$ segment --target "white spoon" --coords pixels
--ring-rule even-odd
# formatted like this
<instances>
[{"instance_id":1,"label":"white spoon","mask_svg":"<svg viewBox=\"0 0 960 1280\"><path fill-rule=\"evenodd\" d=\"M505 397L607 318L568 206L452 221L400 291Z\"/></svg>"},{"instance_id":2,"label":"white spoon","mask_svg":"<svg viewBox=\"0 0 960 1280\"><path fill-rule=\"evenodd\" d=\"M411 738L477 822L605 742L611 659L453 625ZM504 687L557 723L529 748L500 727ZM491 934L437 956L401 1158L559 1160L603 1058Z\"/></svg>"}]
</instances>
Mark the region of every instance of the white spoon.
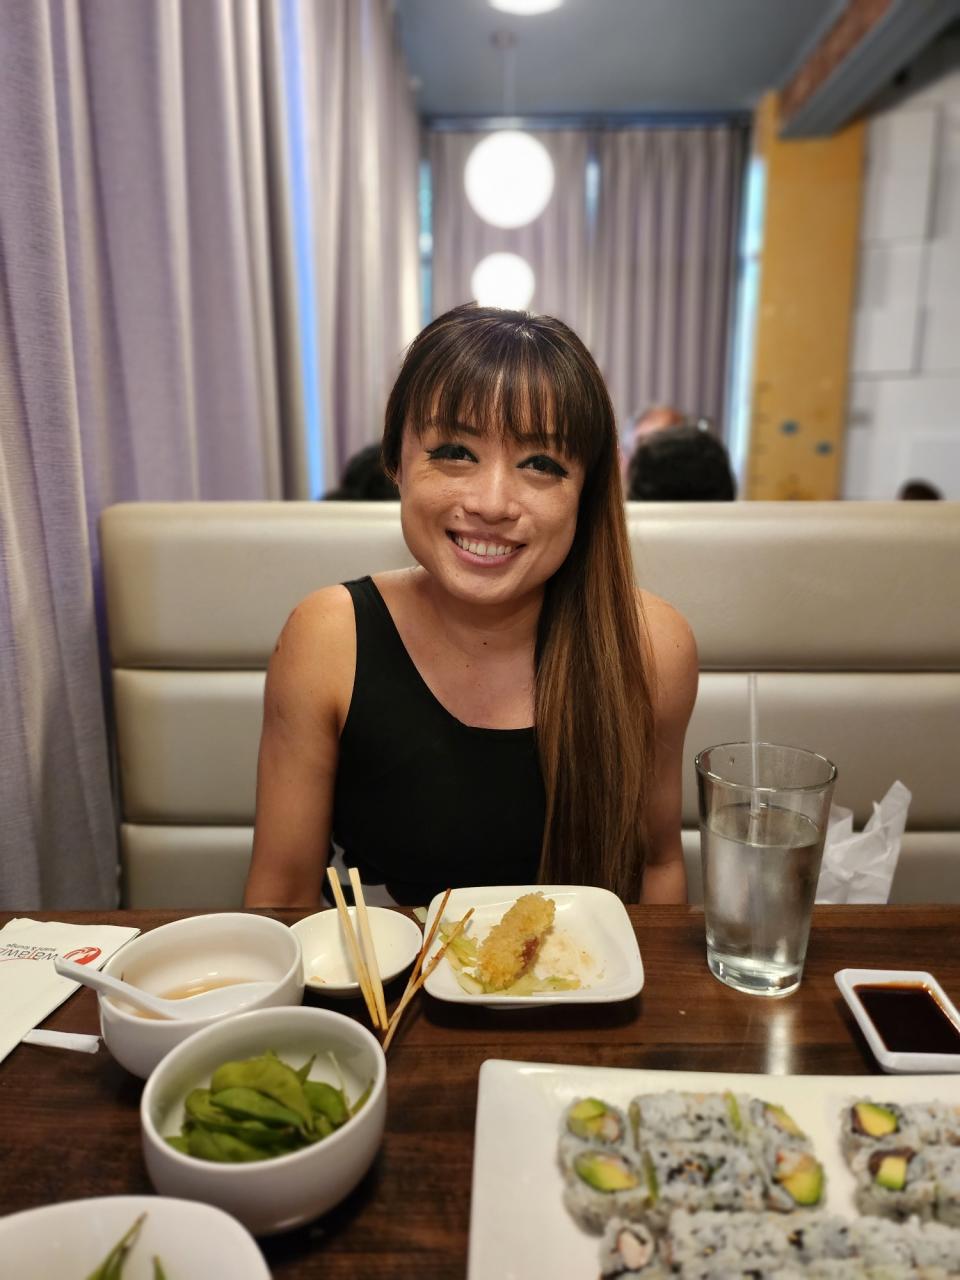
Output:
<instances>
[{"instance_id":1,"label":"white spoon","mask_svg":"<svg viewBox=\"0 0 960 1280\"><path fill-rule=\"evenodd\" d=\"M265 981L235 983L180 999L168 999L154 995L123 981L59 957L54 957L54 966L57 973L94 989L103 994L117 997L140 1009L167 1019L178 1020L211 1016L236 1010L258 998L275 984Z\"/></svg>"}]
</instances>

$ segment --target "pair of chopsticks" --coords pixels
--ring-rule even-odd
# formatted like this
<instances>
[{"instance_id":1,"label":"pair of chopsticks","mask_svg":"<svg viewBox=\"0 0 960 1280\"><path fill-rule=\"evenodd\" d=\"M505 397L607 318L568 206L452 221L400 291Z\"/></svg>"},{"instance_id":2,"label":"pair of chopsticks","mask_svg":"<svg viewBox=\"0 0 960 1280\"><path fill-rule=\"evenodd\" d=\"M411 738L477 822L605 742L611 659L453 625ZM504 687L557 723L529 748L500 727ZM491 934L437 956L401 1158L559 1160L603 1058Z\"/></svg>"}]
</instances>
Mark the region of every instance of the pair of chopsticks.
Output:
<instances>
[{"instance_id":1,"label":"pair of chopsticks","mask_svg":"<svg viewBox=\"0 0 960 1280\"><path fill-rule=\"evenodd\" d=\"M432 945L445 910L451 891L447 889L414 965L406 988L391 1017L383 1044L384 1052L388 1049L404 1011L414 996L438 965L450 944L462 933L473 913L473 908L469 909L460 921L453 927L447 940L439 949L425 969L423 967L424 961Z\"/></svg>"},{"instance_id":2,"label":"pair of chopsticks","mask_svg":"<svg viewBox=\"0 0 960 1280\"><path fill-rule=\"evenodd\" d=\"M349 868L349 878L354 895L360 938L359 943L343 894L338 874L332 867L328 867L327 874L344 931L348 949L374 1029L384 1030L383 1050L388 1049L403 1013L414 996L438 965L450 945L463 931L474 911L471 907L451 930L450 935L424 969L424 961L433 943L451 892L447 889L413 967L407 986L391 1017L387 1019L382 982L379 972L360 878L356 867Z\"/></svg>"},{"instance_id":3,"label":"pair of chopsticks","mask_svg":"<svg viewBox=\"0 0 960 1280\"><path fill-rule=\"evenodd\" d=\"M355 867L349 868L349 877L354 896L360 939L359 944L343 894L339 877L334 868L328 867L327 874L342 923L348 948L366 1006L374 1028L386 1030L388 1025L382 981L380 975L359 873Z\"/></svg>"}]
</instances>

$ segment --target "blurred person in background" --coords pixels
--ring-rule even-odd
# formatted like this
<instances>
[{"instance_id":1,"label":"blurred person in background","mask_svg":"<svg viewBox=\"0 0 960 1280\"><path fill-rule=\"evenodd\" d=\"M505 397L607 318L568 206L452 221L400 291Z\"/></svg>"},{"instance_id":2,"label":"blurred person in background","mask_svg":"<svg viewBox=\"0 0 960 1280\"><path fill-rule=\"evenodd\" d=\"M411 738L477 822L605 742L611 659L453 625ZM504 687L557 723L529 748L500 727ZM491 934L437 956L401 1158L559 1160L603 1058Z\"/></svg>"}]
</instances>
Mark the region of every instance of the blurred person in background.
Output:
<instances>
[{"instance_id":1,"label":"blurred person in background","mask_svg":"<svg viewBox=\"0 0 960 1280\"><path fill-rule=\"evenodd\" d=\"M679 426L687 421L686 416L673 406L666 404L655 404L636 413L624 434L621 452L621 470L625 483L630 460L639 443L651 435L666 428Z\"/></svg>"},{"instance_id":2,"label":"blurred person in background","mask_svg":"<svg viewBox=\"0 0 960 1280\"><path fill-rule=\"evenodd\" d=\"M350 501L397 500L399 496L397 486L384 470L382 458L381 445L377 443L365 447L351 457L345 467L340 486L324 495L325 500Z\"/></svg>"},{"instance_id":3,"label":"blurred person in background","mask_svg":"<svg viewBox=\"0 0 960 1280\"><path fill-rule=\"evenodd\" d=\"M902 485L897 495L898 499L915 500L942 500L942 494L936 487L924 480L913 479L906 482Z\"/></svg>"},{"instance_id":4,"label":"blurred person in background","mask_svg":"<svg viewBox=\"0 0 960 1280\"><path fill-rule=\"evenodd\" d=\"M627 479L627 499L633 501L733 501L736 497L736 486L725 445L704 425L687 423L665 430L654 431L638 442L629 463Z\"/></svg>"}]
</instances>

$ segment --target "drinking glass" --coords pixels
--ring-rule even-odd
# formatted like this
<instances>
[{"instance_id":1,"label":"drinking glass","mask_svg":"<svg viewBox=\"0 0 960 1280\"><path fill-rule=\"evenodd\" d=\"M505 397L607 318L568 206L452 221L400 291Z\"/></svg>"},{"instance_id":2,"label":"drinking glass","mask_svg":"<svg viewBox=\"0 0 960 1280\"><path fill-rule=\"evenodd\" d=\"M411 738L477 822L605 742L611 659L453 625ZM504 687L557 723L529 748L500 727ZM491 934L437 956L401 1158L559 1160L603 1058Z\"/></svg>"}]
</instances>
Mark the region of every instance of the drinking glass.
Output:
<instances>
[{"instance_id":1,"label":"drinking glass","mask_svg":"<svg viewBox=\"0 0 960 1280\"><path fill-rule=\"evenodd\" d=\"M741 742L710 746L696 756L708 968L718 979L739 991L778 997L796 990L801 980L836 768L825 756L798 748L764 742Z\"/></svg>"}]
</instances>

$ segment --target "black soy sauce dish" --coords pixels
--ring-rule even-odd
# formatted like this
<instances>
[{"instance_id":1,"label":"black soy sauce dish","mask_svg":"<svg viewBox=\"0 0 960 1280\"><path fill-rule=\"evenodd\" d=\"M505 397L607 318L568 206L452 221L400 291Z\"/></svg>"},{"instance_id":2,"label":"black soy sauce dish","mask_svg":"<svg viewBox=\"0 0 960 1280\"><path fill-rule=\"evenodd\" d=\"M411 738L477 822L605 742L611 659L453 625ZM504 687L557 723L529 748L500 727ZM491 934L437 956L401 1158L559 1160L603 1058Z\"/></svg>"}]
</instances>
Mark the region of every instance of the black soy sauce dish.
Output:
<instances>
[{"instance_id":1,"label":"black soy sauce dish","mask_svg":"<svg viewBox=\"0 0 960 1280\"><path fill-rule=\"evenodd\" d=\"M836 983L882 1069L890 1073L960 1073L960 1013L934 977L927 971L879 969L842 969L835 974Z\"/></svg>"}]
</instances>

